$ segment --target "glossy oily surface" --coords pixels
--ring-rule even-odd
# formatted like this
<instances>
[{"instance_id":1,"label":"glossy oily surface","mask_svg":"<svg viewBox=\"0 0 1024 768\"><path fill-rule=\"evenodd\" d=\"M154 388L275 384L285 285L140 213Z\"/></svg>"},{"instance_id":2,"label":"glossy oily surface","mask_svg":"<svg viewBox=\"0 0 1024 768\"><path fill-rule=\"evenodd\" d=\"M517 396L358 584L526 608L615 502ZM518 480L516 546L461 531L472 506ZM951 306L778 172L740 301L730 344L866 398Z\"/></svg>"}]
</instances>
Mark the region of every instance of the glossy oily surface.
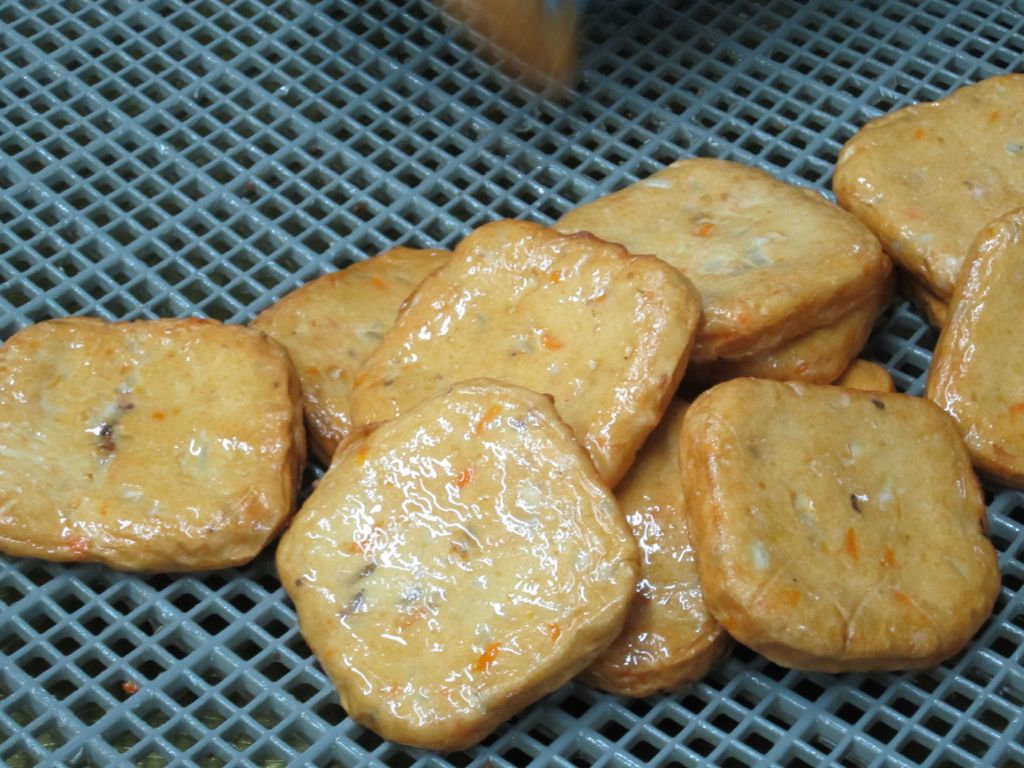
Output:
<instances>
[{"instance_id":1,"label":"glossy oily surface","mask_svg":"<svg viewBox=\"0 0 1024 768\"><path fill-rule=\"evenodd\" d=\"M833 323L800 336L772 349L736 359L723 358L704 364L692 364L688 372L688 378L694 381L712 383L745 376L783 380L797 380L818 383L830 383L840 376L850 362L862 349L878 316L889 302L892 295L892 279L890 278L866 300Z\"/></svg>"},{"instance_id":2,"label":"glossy oily surface","mask_svg":"<svg viewBox=\"0 0 1024 768\"><path fill-rule=\"evenodd\" d=\"M681 442L684 482L702 586L709 609L732 636L782 666L823 671L906 669L933 666L962 649L989 615L1001 583L996 552L987 538L983 497L954 422L930 401L905 395L738 378L711 389L695 401L686 415Z\"/></svg>"},{"instance_id":3,"label":"glossy oily surface","mask_svg":"<svg viewBox=\"0 0 1024 768\"><path fill-rule=\"evenodd\" d=\"M442 750L462 748L477 742L523 707L568 681L612 641L621 629L637 579L637 549L614 499L545 396L489 380L466 381L340 448L331 467L283 537L277 553L278 574L297 607L301 632L338 689L346 713L390 741Z\"/></svg>"},{"instance_id":4,"label":"glossy oily surface","mask_svg":"<svg viewBox=\"0 0 1024 768\"><path fill-rule=\"evenodd\" d=\"M632 254L651 253L676 267L695 284L703 304L703 322L692 353L695 362L756 354L837 320L881 286L891 267L874 237L860 222L816 193L781 182L762 171L724 160L690 159L679 161L633 185L568 212L555 225L562 232L585 231L625 246Z\"/></svg>"},{"instance_id":5,"label":"glossy oily surface","mask_svg":"<svg viewBox=\"0 0 1024 768\"><path fill-rule=\"evenodd\" d=\"M357 375L353 396L353 415L359 425L388 420L456 381L484 375L552 395L560 415L571 427L607 482L613 486L628 468L645 437L655 427L683 374L699 317L699 300L691 285L675 270L651 256L630 256L622 248L587 235L566 236L535 223L504 221L482 226L460 243L448 264L427 278L410 298L393 327Z\"/></svg>"},{"instance_id":6,"label":"glossy oily surface","mask_svg":"<svg viewBox=\"0 0 1024 768\"><path fill-rule=\"evenodd\" d=\"M423 279L447 261L448 251L410 249L399 247L319 278L290 293L259 315L251 325L272 337L287 349L301 381L304 409L310 432L310 445L320 459L328 464L339 443L352 431L351 394L353 375L393 323L404 300Z\"/></svg>"},{"instance_id":7,"label":"glossy oily surface","mask_svg":"<svg viewBox=\"0 0 1024 768\"><path fill-rule=\"evenodd\" d=\"M969 247L983 226L998 215L1024 205L1024 74L996 77L962 88L939 101L910 106L871 121L849 140L840 154L832 186L839 203L860 218L876 233L889 255L923 282L939 299L948 300Z\"/></svg>"},{"instance_id":8,"label":"glossy oily surface","mask_svg":"<svg viewBox=\"0 0 1024 768\"><path fill-rule=\"evenodd\" d=\"M256 556L291 514L305 450L298 382L283 349L258 332L205 320L174 320L108 324L99 320L80 318L45 322L17 333L0 348L0 550L10 554L68 561L100 562L119 569L165 571L212 569L242 564Z\"/></svg>"},{"instance_id":9,"label":"glossy oily surface","mask_svg":"<svg viewBox=\"0 0 1024 768\"><path fill-rule=\"evenodd\" d=\"M1020 332L1024 321L1024 209L1016 209L985 226L972 248L950 303L950 317L937 343L925 395L953 416L959 425L976 467L1001 481L1019 488L1024 487L1024 338Z\"/></svg>"},{"instance_id":10,"label":"glossy oily surface","mask_svg":"<svg viewBox=\"0 0 1024 768\"><path fill-rule=\"evenodd\" d=\"M695 556L689 536L679 468L678 443L687 403L674 399L658 428L648 439L629 472L614 491L641 553L639 582L622 634L580 677L586 683L616 694L641 697L660 691L670 691L701 678L728 647L728 637L707 610L699 582Z\"/></svg>"},{"instance_id":11,"label":"glossy oily surface","mask_svg":"<svg viewBox=\"0 0 1024 768\"><path fill-rule=\"evenodd\" d=\"M863 390L886 392L895 392L896 390L892 377L885 368L875 363L862 359L858 359L853 361L838 379L833 383L837 386Z\"/></svg>"}]
</instances>

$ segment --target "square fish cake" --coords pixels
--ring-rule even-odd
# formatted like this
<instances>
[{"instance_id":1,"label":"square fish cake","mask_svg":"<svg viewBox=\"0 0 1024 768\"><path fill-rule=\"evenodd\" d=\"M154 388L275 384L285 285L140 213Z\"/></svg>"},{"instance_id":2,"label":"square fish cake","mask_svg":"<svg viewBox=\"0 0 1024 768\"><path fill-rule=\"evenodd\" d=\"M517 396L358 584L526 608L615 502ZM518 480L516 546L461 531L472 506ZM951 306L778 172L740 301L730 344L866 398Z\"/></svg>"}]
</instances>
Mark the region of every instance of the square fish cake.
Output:
<instances>
[{"instance_id":1,"label":"square fish cake","mask_svg":"<svg viewBox=\"0 0 1024 768\"><path fill-rule=\"evenodd\" d=\"M630 470L614 491L640 550L640 580L623 631L610 647L579 677L585 683L616 694L639 697L677 689L704 676L729 647L729 638L710 614L703 600L693 547L689 538L677 448L687 403L676 398L644 446Z\"/></svg>"},{"instance_id":2,"label":"square fish cake","mask_svg":"<svg viewBox=\"0 0 1024 768\"><path fill-rule=\"evenodd\" d=\"M942 301L948 300L970 245L983 226L1001 214L1024 205L1024 74L1014 74L991 78L957 90L942 100L909 106L869 122L848 141L840 153L832 184L838 203L856 215L878 236L889 255L918 279Z\"/></svg>"},{"instance_id":3,"label":"square fish cake","mask_svg":"<svg viewBox=\"0 0 1024 768\"><path fill-rule=\"evenodd\" d=\"M905 395L753 379L735 379L713 388L696 400L687 413L681 439L684 484L704 598L713 615L733 637L782 666L821 671L908 669L933 666L962 649L990 614L1001 583L996 553L987 536L983 497L955 423L930 401Z\"/></svg>"},{"instance_id":4,"label":"square fish cake","mask_svg":"<svg viewBox=\"0 0 1024 768\"><path fill-rule=\"evenodd\" d=\"M683 374L700 315L699 300L690 283L674 269L651 256L631 256L620 247L587 235L567 236L537 224L502 220L477 229L460 243L448 263L428 277L409 299L394 325L358 372L351 400L356 423L364 425L387 420L457 381L484 375L552 395L560 415L570 426L610 486L625 473L645 437L656 426Z\"/></svg>"},{"instance_id":5,"label":"square fish cake","mask_svg":"<svg viewBox=\"0 0 1024 768\"><path fill-rule=\"evenodd\" d=\"M1024 316L1024 207L1003 215L985 227L972 247L953 294L949 318L936 345L926 387L926 396L948 412L957 422L977 468L1001 482L1024 489L1024 336L1021 332Z\"/></svg>"},{"instance_id":6,"label":"square fish cake","mask_svg":"<svg viewBox=\"0 0 1024 768\"><path fill-rule=\"evenodd\" d=\"M448 251L414 249L399 247L318 278L290 293L260 314L250 325L282 344L288 351L300 379L311 450L327 464L341 440L352 431L351 394L353 376L393 323L403 302L420 282L448 259Z\"/></svg>"},{"instance_id":7,"label":"square fish cake","mask_svg":"<svg viewBox=\"0 0 1024 768\"><path fill-rule=\"evenodd\" d=\"M682 271L696 286L703 304L703 320L692 355L694 362L705 363L723 357L735 358L759 353L838 320L876 291L892 268L874 236L863 224L813 191L792 186L756 169L723 160L689 159L678 161L638 183L566 213L555 225L562 232L587 232L624 246L632 254L653 254Z\"/></svg>"},{"instance_id":8,"label":"square fish cake","mask_svg":"<svg viewBox=\"0 0 1024 768\"><path fill-rule=\"evenodd\" d=\"M0 551L13 555L64 561L100 562L124 570L179 571L219 568L244 564L260 552L290 516L306 451L298 381L284 349L259 332L206 320L167 320L108 323L96 319L76 318L44 322L16 333L0 349Z\"/></svg>"},{"instance_id":9,"label":"square fish cake","mask_svg":"<svg viewBox=\"0 0 1024 768\"><path fill-rule=\"evenodd\" d=\"M479 741L516 712L575 676L620 633L637 581L637 549L614 498L546 396L490 380L473 380L460 383L340 447L330 468L282 538L276 557L281 581L297 606L301 632L338 689L346 713L384 738L406 744L438 750L460 749Z\"/></svg>"}]
</instances>

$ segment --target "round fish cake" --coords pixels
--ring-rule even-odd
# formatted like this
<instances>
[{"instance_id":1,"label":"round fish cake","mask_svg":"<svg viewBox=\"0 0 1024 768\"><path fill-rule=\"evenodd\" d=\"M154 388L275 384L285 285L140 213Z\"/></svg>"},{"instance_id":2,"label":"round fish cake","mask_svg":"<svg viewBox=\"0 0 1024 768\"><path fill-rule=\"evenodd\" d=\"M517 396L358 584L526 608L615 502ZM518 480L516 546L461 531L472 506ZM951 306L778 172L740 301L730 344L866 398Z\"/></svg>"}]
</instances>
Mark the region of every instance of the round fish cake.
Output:
<instances>
[{"instance_id":1,"label":"round fish cake","mask_svg":"<svg viewBox=\"0 0 1024 768\"><path fill-rule=\"evenodd\" d=\"M713 383L746 376L779 380L798 380L819 383L830 383L840 376L857 354L862 350L878 316L889 302L893 293L891 278L867 300L830 325L822 327L784 343L776 348L736 359L723 358L704 364L693 364L689 368L686 380L704 383Z\"/></svg>"},{"instance_id":2,"label":"round fish cake","mask_svg":"<svg viewBox=\"0 0 1024 768\"><path fill-rule=\"evenodd\" d=\"M325 464L329 462L340 441L352 431L350 404L353 375L393 323L402 303L419 283L448 259L448 251L414 249L399 247L335 272L324 275L292 292L261 313L251 324L283 345L288 351L300 378L311 449Z\"/></svg>"},{"instance_id":3,"label":"round fish cake","mask_svg":"<svg viewBox=\"0 0 1024 768\"><path fill-rule=\"evenodd\" d=\"M858 359L853 361L838 379L833 383L837 386L863 390L885 392L895 392L895 386L892 378L887 369L880 365L863 359Z\"/></svg>"},{"instance_id":4,"label":"round fish cake","mask_svg":"<svg viewBox=\"0 0 1024 768\"><path fill-rule=\"evenodd\" d=\"M587 235L566 236L539 225L514 220L483 225L460 243L448 264L427 278L411 296L394 325L357 374L352 400L355 423L366 425L390 419L454 382L483 375L552 395L560 415L572 429L611 487L622 477L646 436L654 429L682 377L699 318L699 300L691 285L675 270L652 256L631 256L620 247Z\"/></svg>"},{"instance_id":5,"label":"round fish cake","mask_svg":"<svg viewBox=\"0 0 1024 768\"><path fill-rule=\"evenodd\" d=\"M955 423L930 401L905 395L753 379L735 379L707 391L688 410L681 439L684 484L701 583L709 610L733 637L782 666L830 672L921 668L935 665L962 649L990 614L1001 583L997 555L987 537L983 497Z\"/></svg>"},{"instance_id":6,"label":"round fish cake","mask_svg":"<svg viewBox=\"0 0 1024 768\"><path fill-rule=\"evenodd\" d=\"M1024 207L997 218L980 232L958 281L950 306L950 317L937 342L927 382L926 396L948 412L956 420L977 468L1002 482L1018 488L1024 488L1024 337L1021 333L1024 313Z\"/></svg>"},{"instance_id":7,"label":"round fish cake","mask_svg":"<svg viewBox=\"0 0 1024 768\"><path fill-rule=\"evenodd\" d=\"M928 287L942 301L948 300L970 245L983 226L998 215L1024 205L1024 74L1015 74L991 78L957 90L943 100L909 106L869 122L841 150L832 185L839 204L856 215L878 236L889 255Z\"/></svg>"},{"instance_id":8,"label":"round fish cake","mask_svg":"<svg viewBox=\"0 0 1024 768\"><path fill-rule=\"evenodd\" d=\"M703 303L703 321L693 350L693 362L706 363L721 357L737 358L764 352L820 327L835 323L879 288L892 268L872 233L855 218L812 191L788 185L759 170L725 160L689 159L678 161L646 179L567 213L555 225L561 232L589 232L604 239L623 244L632 254L651 253L681 270L695 284Z\"/></svg>"},{"instance_id":9,"label":"round fish cake","mask_svg":"<svg viewBox=\"0 0 1024 768\"><path fill-rule=\"evenodd\" d=\"M948 318L949 307L947 301L940 298L918 279L901 270L900 285L900 291L919 311L923 312L925 318L930 325L941 330Z\"/></svg>"},{"instance_id":10,"label":"round fish cake","mask_svg":"<svg viewBox=\"0 0 1024 768\"><path fill-rule=\"evenodd\" d=\"M474 744L519 710L577 675L620 633L636 585L637 549L613 496L546 397L518 387L479 379L460 383L340 448L332 465L281 540L276 559L282 582L297 606L301 632L335 684L348 714L386 739L424 748L453 750Z\"/></svg>"},{"instance_id":11,"label":"round fish cake","mask_svg":"<svg viewBox=\"0 0 1024 768\"><path fill-rule=\"evenodd\" d=\"M581 676L582 682L619 695L642 697L661 691L673 690L703 677L728 648L728 636L711 616L704 603L697 572L696 561L688 533L679 469L678 442L687 403L674 399L658 428L648 439L627 475L614 491L641 551L640 578L623 632Z\"/></svg>"},{"instance_id":12,"label":"round fish cake","mask_svg":"<svg viewBox=\"0 0 1024 768\"><path fill-rule=\"evenodd\" d=\"M96 319L78 318L44 322L16 333L0 349L0 552L60 561L100 562L124 570L179 571L221 568L243 564L258 554L291 515L305 452L299 385L285 350L259 332L206 320L167 320L108 323Z\"/></svg>"}]
</instances>

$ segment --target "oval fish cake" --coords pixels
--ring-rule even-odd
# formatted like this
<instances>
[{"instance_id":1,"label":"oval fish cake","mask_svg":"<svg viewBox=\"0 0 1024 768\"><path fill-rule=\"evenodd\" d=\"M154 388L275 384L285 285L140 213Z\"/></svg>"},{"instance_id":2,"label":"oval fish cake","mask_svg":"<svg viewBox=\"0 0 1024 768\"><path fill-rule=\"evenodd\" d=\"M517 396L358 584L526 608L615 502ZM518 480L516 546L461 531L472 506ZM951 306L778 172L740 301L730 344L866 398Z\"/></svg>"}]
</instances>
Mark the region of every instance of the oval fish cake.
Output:
<instances>
[{"instance_id":1,"label":"oval fish cake","mask_svg":"<svg viewBox=\"0 0 1024 768\"><path fill-rule=\"evenodd\" d=\"M347 714L387 739L424 748L451 750L473 745L522 708L566 682L594 659L620 632L637 579L637 549L614 499L546 396L490 380L471 380L458 384L340 448L332 465L281 540L276 558L282 582L296 604L302 633L338 689Z\"/></svg>"},{"instance_id":2,"label":"oval fish cake","mask_svg":"<svg viewBox=\"0 0 1024 768\"><path fill-rule=\"evenodd\" d=\"M892 378L887 369L880 365L863 359L858 359L853 361L838 379L833 383L837 386L870 391L895 392L895 386Z\"/></svg>"},{"instance_id":3,"label":"oval fish cake","mask_svg":"<svg viewBox=\"0 0 1024 768\"><path fill-rule=\"evenodd\" d=\"M711 616L704 603L697 572L696 561L688 533L679 469L678 442L687 403L674 399L658 428L648 439L629 472L614 491L641 551L640 578L623 632L581 676L582 682L619 695L642 697L661 691L671 691L703 677L728 648L728 636Z\"/></svg>"},{"instance_id":4,"label":"oval fish cake","mask_svg":"<svg viewBox=\"0 0 1024 768\"><path fill-rule=\"evenodd\" d=\"M962 649L990 614L1001 584L997 555L987 537L983 497L955 423L930 401L905 395L753 379L736 379L711 389L692 404L685 419L680 446L685 489L702 587L709 610L733 637L782 666L830 672L919 668L935 665Z\"/></svg>"},{"instance_id":5,"label":"oval fish cake","mask_svg":"<svg viewBox=\"0 0 1024 768\"><path fill-rule=\"evenodd\" d=\"M1024 75L1014 74L991 78L957 90L942 100L909 106L869 122L848 141L840 153L832 184L838 203L856 215L877 235L888 254L927 286L942 301L948 300L970 245L982 227L998 215L1024 205Z\"/></svg>"},{"instance_id":6,"label":"oval fish cake","mask_svg":"<svg viewBox=\"0 0 1024 768\"><path fill-rule=\"evenodd\" d=\"M958 281L950 306L950 317L936 345L926 387L926 396L945 410L956 420L977 468L1002 482L1019 488L1024 487L1024 337L1020 332L1024 316L1024 207L997 218L980 232Z\"/></svg>"},{"instance_id":7,"label":"oval fish cake","mask_svg":"<svg viewBox=\"0 0 1024 768\"><path fill-rule=\"evenodd\" d=\"M482 226L460 243L448 264L427 278L410 298L394 325L358 373L352 397L355 422L363 425L390 419L454 382L478 376L492 377L552 395L560 415L569 424L610 486L622 477L648 433L655 427L682 377L699 317L699 300L691 285L676 270L650 256L631 257L620 247L587 235L565 236L540 225L516 221L503 221Z\"/></svg>"},{"instance_id":8,"label":"oval fish cake","mask_svg":"<svg viewBox=\"0 0 1024 768\"><path fill-rule=\"evenodd\" d=\"M880 289L833 324L819 328L782 344L776 348L745 357L735 359L723 358L704 364L692 364L686 379L702 383L711 383L746 376L779 380L797 380L818 383L830 383L840 376L855 356L862 350L878 316L889 302L893 294L891 278Z\"/></svg>"},{"instance_id":9,"label":"oval fish cake","mask_svg":"<svg viewBox=\"0 0 1024 768\"><path fill-rule=\"evenodd\" d=\"M683 159L639 182L567 213L555 225L561 232L589 232L604 239L623 244L632 254L651 253L681 270L696 286L703 304L703 321L693 350L693 362L704 363L723 357L735 358L764 352L820 327L834 323L877 290L892 267L872 233L856 219L815 192L786 184L759 170L731 162L711 159Z\"/></svg>"},{"instance_id":10,"label":"oval fish cake","mask_svg":"<svg viewBox=\"0 0 1024 768\"><path fill-rule=\"evenodd\" d=\"M305 453L299 385L284 349L259 332L206 320L167 320L108 323L96 319L78 318L44 322L16 333L0 349L0 552L61 561L99 562L125 570L178 571L219 568L244 564L260 552L291 514Z\"/></svg>"},{"instance_id":11,"label":"oval fish cake","mask_svg":"<svg viewBox=\"0 0 1024 768\"><path fill-rule=\"evenodd\" d=\"M288 351L300 378L311 449L327 464L339 443L352 429L350 401L353 375L393 323L404 300L425 277L442 265L450 254L446 251L399 247L318 278L290 293L261 313L251 324L283 345Z\"/></svg>"},{"instance_id":12,"label":"oval fish cake","mask_svg":"<svg viewBox=\"0 0 1024 768\"><path fill-rule=\"evenodd\" d=\"M900 291L922 313L929 324L940 330L947 322L949 309L948 302L934 294L931 289L916 278L901 270L900 285Z\"/></svg>"}]
</instances>

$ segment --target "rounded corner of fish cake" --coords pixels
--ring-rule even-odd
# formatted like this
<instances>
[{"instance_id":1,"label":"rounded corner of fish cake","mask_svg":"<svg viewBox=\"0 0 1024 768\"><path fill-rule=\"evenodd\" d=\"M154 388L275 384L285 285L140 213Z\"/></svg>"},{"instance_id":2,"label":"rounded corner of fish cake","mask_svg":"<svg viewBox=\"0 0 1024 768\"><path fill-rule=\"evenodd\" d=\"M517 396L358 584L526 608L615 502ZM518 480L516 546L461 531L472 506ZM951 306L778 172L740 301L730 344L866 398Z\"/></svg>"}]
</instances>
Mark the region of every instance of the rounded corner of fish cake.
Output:
<instances>
[{"instance_id":1,"label":"rounded corner of fish cake","mask_svg":"<svg viewBox=\"0 0 1024 768\"><path fill-rule=\"evenodd\" d=\"M931 402L905 395L739 378L710 389L693 404L684 422L680 452L702 587L711 612L734 638L783 666L830 672L921 668L937 664L963 648L990 614L1001 583L997 555L987 536L983 495L953 421Z\"/></svg>"},{"instance_id":2,"label":"rounded corner of fish cake","mask_svg":"<svg viewBox=\"0 0 1024 768\"><path fill-rule=\"evenodd\" d=\"M201 319L161 320L109 323L91 317L47 321L19 331L0 348L0 420L5 426L0 444L0 493L6 506L0 518L0 549L10 554L62 561L100 562L124 570L163 571L202 570L240 565L254 558L283 526L293 510L305 453L299 384L285 349L258 331Z\"/></svg>"},{"instance_id":3,"label":"rounded corner of fish cake","mask_svg":"<svg viewBox=\"0 0 1024 768\"><path fill-rule=\"evenodd\" d=\"M700 301L693 287L677 270L653 257L631 255L621 246L587 234L565 235L540 224L510 220L490 223L475 230L458 245L450 261L423 282L392 328L358 373L353 392L353 412L356 423L380 422L392 418L459 379L483 375L551 394L563 419L569 424L611 486L625 473L644 438L656 425L682 377L700 318Z\"/></svg>"},{"instance_id":4,"label":"rounded corner of fish cake","mask_svg":"<svg viewBox=\"0 0 1024 768\"><path fill-rule=\"evenodd\" d=\"M637 582L638 552L614 498L545 395L485 378L457 383L343 447L281 541L276 558L282 582L295 603L302 632L335 685L348 714L387 739L429 749L452 750L475 744L516 712L569 680L587 666L620 632Z\"/></svg>"}]
</instances>

